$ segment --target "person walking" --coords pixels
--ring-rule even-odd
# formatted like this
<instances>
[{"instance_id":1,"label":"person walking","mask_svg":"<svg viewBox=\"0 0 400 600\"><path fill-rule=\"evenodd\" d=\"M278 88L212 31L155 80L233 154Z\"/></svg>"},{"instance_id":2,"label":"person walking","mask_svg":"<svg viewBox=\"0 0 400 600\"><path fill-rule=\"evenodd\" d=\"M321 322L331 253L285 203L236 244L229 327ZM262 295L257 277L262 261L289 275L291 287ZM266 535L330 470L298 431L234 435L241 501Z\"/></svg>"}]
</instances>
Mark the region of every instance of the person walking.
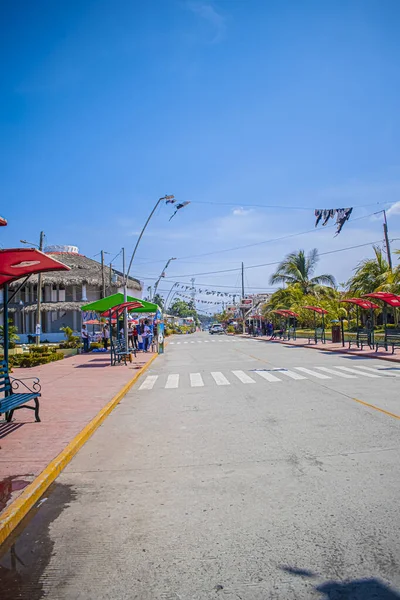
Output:
<instances>
[{"instance_id":1,"label":"person walking","mask_svg":"<svg viewBox=\"0 0 400 600\"><path fill-rule=\"evenodd\" d=\"M132 324L129 324L128 327L128 348L134 348L133 339L133 331Z\"/></svg>"},{"instance_id":2,"label":"person walking","mask_svg":"<svg viewBox=\"0 0 400 600\"><path fill-rule=\"evenodd\" d=\"M102 334L103 342L104 349L107 350L110 337L110 332L108 327L108 323L103 326Z\"/></svg>"},{"instance_id":3,"label":"person walking","mask_svg":"<svg viewBox=\"0 0 400 600\"><path fill-rule=\"evenodd\" d=\"M83 349L85 353L89 352L89 333L85 324L82 325L81 336L83 344Z\"/></svg>"}]
</instances>

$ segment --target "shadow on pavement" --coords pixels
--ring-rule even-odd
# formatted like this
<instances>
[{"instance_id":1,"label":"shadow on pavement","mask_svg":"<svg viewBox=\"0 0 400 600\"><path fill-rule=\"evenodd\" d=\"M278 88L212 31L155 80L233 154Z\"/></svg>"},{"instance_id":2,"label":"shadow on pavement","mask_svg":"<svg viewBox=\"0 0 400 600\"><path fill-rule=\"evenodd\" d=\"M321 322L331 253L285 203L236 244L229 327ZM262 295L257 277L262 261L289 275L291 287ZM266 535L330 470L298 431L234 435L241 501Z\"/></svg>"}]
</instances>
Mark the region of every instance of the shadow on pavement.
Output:
<instances>
[{"instance_id":1,"label":"shadow on pavement","mask_svg":"<svg viewBox=\"0 0 400 600\"><path fill-rule=\"evenodd\" d=\"M326 600L400 600L400 596L397 592L390 588L383 582L375 578L366 579L337 581L326 581L322 583L316 583L315 588L320 594L324 594L323 599ZM319 576L311 571L288 566L280 566L282 570L293 575L311 579L320 579Z\"/></svg>"}]
</instances>

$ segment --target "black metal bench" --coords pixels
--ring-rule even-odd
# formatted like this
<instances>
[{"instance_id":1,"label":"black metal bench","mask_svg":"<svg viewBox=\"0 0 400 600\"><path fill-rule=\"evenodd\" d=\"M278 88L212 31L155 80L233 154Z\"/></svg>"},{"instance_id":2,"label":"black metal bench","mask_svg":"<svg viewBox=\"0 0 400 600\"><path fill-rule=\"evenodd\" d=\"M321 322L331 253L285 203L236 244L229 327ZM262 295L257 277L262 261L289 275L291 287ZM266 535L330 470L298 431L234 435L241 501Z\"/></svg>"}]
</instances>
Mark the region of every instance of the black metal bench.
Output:
<instances>
[{"instance_id":1,"label":"black metal bench","mask_svg":"<svg viewBox=\"0 0 400 600\"><path fill-rule=\"evenodd\" d=\"M132 352L136 358L136 349L128 349L126 352L125 341L123 339L113 344L112 350L113 354L113 366L118 362L119 364L123 359L125 366L127 363L127 359L130 360Z\"/></svg>"},{"instance_id":2,"label":"black metal bench","mask_svg":"<svg viewBox=\"0 0 400 600\"><path fill-rule=\"evenodd\" d=\"M347 334L348 338L349 348L350 350L352 345L355 345L363 351L363 347L368 345L371 349L373 348L371 340L371 334L365 333L360 333L356 334Z\"/></svg>"},{"instance_id":3,"label":"black metal bench","mask_svg":"<svg viewBox=\"0 0 400 600\"><path fill-rule=\"evenodd\" d=\"M41 386L38 378L33 378L17 379L9 376L8 366L5 361L0 361L0 393L4 393L4 398L0 398L0 414L4 413L7 422L11 421L15 410L22 408L27 408L35 411L35 418L36 422L40 422L39 411L39 397L41 397ZM34 406L29 406L25 403L34 401ZM33 381L30 388L25 381Z\"/></svg>"},{"instance_id":4,"label":"black metal bench","mask_svg":"<svg viewBox=\"0 0 400 600\"><path fill-rule=\"evenodd\" d=\"M388 334L383 338L379 340L376 341L376 347L375 349L377 353L379 346L383 346L387 352L389 346L393 347L392 348L392 354L394 354L394 351L396 347L400 348L400 333L396 333L392 334Z\"/></svg>"}]
</instances>

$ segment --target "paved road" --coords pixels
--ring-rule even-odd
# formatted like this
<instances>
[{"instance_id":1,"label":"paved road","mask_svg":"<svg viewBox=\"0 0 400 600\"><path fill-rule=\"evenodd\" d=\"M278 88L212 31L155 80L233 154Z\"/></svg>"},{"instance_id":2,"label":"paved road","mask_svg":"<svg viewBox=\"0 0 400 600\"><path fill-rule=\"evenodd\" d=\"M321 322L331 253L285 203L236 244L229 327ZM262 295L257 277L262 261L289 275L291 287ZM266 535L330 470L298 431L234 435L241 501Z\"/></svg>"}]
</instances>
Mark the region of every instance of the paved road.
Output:
<instances>
[{"instance_id":1,"label":"paved road","mask_svg":"<svg viewBox=\"0 0 400 600\"><path fill-rule=\"evenodd\" d=\"M11 552L3 556L0 586L8 598L93 599L181 600L356 599L400 600L400 438L400 368L391 363L230 337L199 334L173 339L164 356L158 359L56 481L47 500L21 531ZM5 572L14 562L16 574Z\"/></svg>"}]
</instances>

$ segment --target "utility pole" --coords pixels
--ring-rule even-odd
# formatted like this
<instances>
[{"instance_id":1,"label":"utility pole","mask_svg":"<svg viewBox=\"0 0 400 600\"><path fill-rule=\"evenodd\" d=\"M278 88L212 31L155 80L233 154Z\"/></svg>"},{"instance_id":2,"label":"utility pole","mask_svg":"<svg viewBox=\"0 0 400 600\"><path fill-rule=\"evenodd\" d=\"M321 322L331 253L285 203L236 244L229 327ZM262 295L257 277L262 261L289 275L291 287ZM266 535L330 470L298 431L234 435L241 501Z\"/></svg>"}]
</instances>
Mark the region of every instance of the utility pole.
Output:
<instances>
[{"instance_id":1,"label":"utility pole","mask_svg":"<svg viewBox=\"0 0 400 600\"><path fill-rule=\"evenodd\" d=\"M389 267L390 271L392 271L392 262L390 246L388 235L388 228L387 223L386 212L387 211L383 210L383 214L384 220L383 227L385 240L387 255Z\"/></svg>"},{"instance_id":2,"label":"utility pole","mask_svg":"<svg viewBox=\"0 0 400 600\"><path fill-rule=\"evenodd\" d=\"M36 338L36 345L40 345L41 321L41 300L42 274L40 273L38 275L37 294L37 298L36 321L36 332L35 330ZM45 233L41 230L40 234L39 251L43 251Z\"/></svg>"},{"instance_id":3,"label":"utility pole","mask_svg":"<svg viewBox=\"0 0 400 600\"><path fill-rule=\"evenodd\" d=\"M246 310L243 303L244 303L244 264L242 261L241 269L241 273L242 291L242 303L243 327L242 331L244 335L245 333L245 310Z\"/></svg>"},{"instance_id":4,"label":"utility pole","mask_svg":"<svg viewBox=\"0 0 400 600\"><path fill-rule=\"evenodd\" d=\"M105 279L104 260L104 252L105 251L101 250L101 267L102 285L102 298L106 297L105 296Z\"/></svg>"},{"instance_id":5,"label":"utility pole","mask_svg":"<svg viewBox=\"0 0 400 600\"><path fill-rule=\"evenodd\" d=\"M124 310L124 317L123 321L124 333L125 347L125 351L128 352L128 312L126 307ZM123 275L124 287L124 303L128 302L127 301L127 277L125 267L125 248L122 248ZM117 325L118 328L118 322Z\"/></svg>"},{"instance_id":6,"label":"utility pole","mask_svg":"<svg viewBox=\"0 0 400 600\"><path fill-rule=\"evenodd\" d=\"M111 291L112 283L112 263L110 263L109 281L109 286Z\"/></svg>"}]
</instances>

